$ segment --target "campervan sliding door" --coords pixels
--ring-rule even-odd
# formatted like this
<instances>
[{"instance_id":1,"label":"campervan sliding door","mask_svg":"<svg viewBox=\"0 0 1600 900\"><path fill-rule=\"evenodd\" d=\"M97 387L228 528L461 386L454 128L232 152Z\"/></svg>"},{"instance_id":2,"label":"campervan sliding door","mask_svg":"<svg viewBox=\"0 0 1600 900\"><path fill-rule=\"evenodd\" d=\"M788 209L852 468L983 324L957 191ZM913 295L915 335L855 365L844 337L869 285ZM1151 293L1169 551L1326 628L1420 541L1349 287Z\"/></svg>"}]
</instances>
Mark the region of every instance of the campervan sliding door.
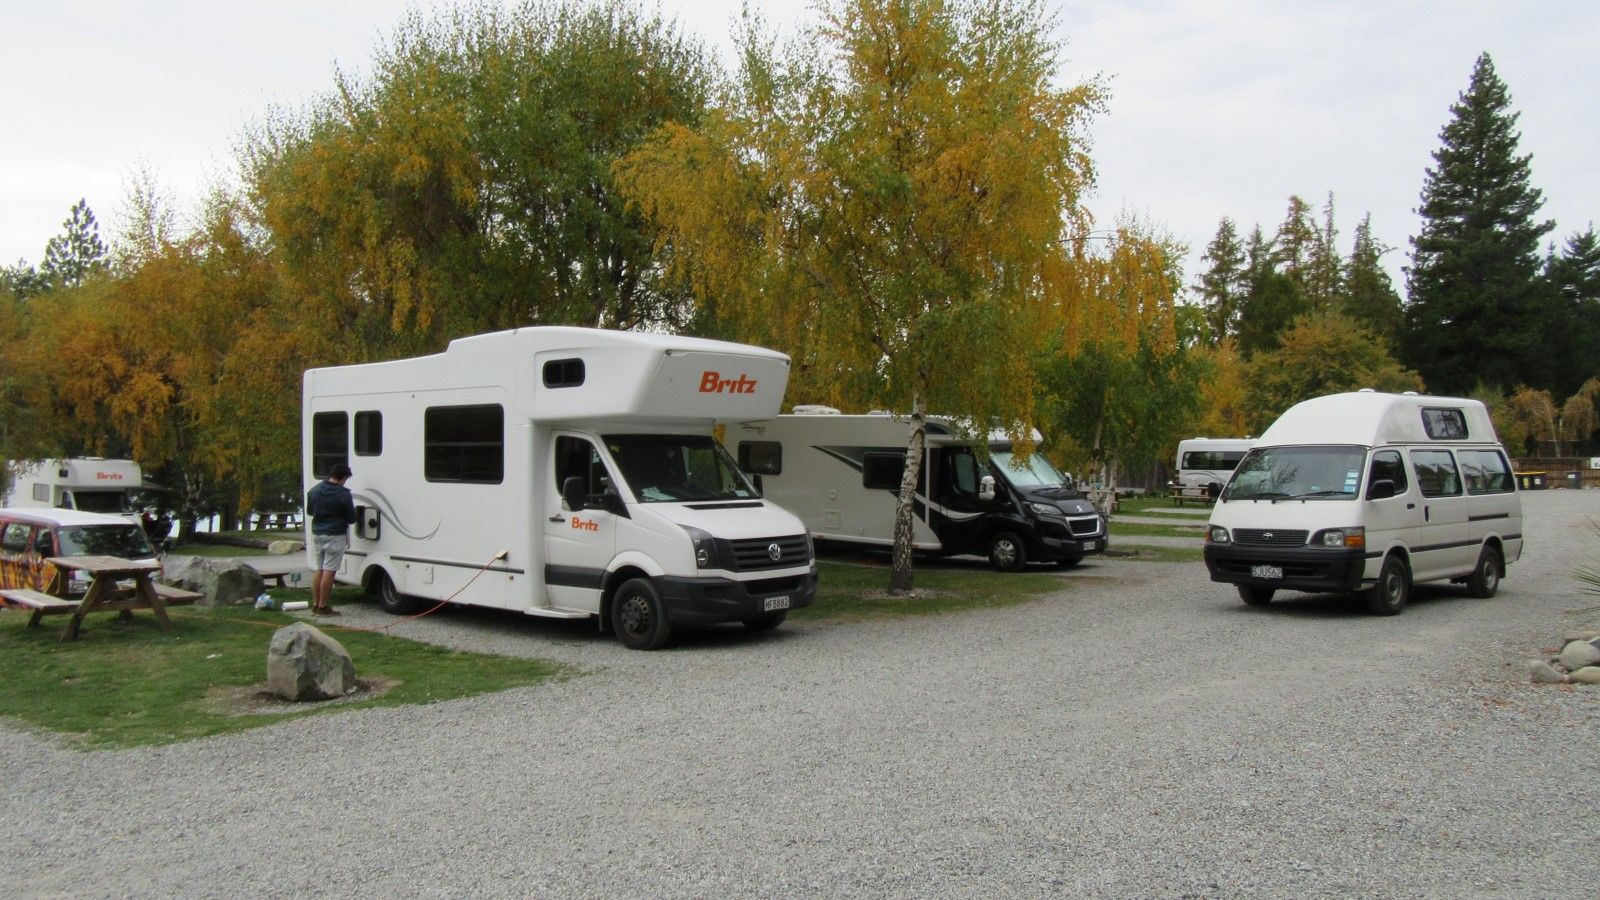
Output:
<instances>
[{"instance_id":1,"label":"campervan sliding door","mask_svg":"<svg viewBox=\"0 0 1600 900\"><path fill-rule=\"evenodd\" d=\"M1412 448L1409 452L1415 477L1420 491L1424 518L1419 535L1410 542L1413 561L1413 575L1416 580L1443 577L1470 571L1476 558L1477 548L1469 539L1467 532L1468 501L1463 492L1461 474L1450 450Z\"/></svg>"}]
</instances>

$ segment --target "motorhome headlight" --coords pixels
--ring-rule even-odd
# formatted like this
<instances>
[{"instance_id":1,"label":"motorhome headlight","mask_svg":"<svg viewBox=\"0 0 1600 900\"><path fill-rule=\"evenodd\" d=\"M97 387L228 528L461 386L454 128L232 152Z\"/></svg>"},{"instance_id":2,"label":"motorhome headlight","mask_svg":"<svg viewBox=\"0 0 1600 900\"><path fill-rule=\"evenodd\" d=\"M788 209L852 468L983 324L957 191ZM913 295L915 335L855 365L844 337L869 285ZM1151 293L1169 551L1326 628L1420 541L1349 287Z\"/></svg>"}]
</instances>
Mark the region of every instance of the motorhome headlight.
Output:
<instances>
[{"instance_id":1,"label":"motorhome headlight","mask_svg":"<svg viewBox=\"0 0 1600 900\"><path fill-rule=\"evenodd\" d=\"M1043 516L1062 516L1064 515L1058 507L1048 504L1033 502L1029 502L1028 506L1035 514Z\"/></svg>"},{"instance_id":2,"label":"motorhome headlight","mask_svg":"<svg viewBox=\"0 0 1600 900\"><path fill-rule=\"evenodd\" d=\"M697 568L701 569L716 568L718 563L716 546L713 537L708 533L700 529L689 526L683 526L691 539Z\"/></svg>"},{"instance_id":3,"label":"motorhome headlight","mask_svg":"<svg viewBox=\"0 0 1600 900\"><path fill-rule=\"evenodd\" d=\"M1210 526L1208 533L1208 539L1213 543L1224 544L1231 543L1231 538L1227 528L1220 526Z\"/></svg>"},{"instance_id":4,"label":"motorhome headlight","mask_svg":"<svg viewBox=\"0 0 1600 900\"><path fill-rule=\"evenodd\" d=\"M1364 526L1354 526L1352 527L1326 529L1318 532L1313 536L1312 544L1317 546L1351 548L1365 548Z\"/></svg>"}]
</instances>

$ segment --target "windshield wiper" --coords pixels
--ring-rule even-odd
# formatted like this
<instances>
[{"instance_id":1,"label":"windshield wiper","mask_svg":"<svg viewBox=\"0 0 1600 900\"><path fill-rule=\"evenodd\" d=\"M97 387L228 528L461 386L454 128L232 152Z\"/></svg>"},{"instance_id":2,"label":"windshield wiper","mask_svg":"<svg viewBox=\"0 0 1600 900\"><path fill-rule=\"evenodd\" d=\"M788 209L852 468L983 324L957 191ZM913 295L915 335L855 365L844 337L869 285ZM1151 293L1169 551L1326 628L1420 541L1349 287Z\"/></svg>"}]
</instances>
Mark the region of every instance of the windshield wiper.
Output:
<instances>
[{"instance_id":1,"label":"windshield wiper","mask_svg":"<svg viewBox=\"0 0 1600 900\"><path fill-rule=\"evenodd\" d=\"M1282 495L1272 501L1275 503L1279 499L1297 500L1318 497L1353 495L1354 492L1342 490L1321 490L1297 494L1292 496Z\"/></svg>"},{"instance_id":2,"label":"windshield wiper","mask_svg":"<svg viewBox=\"0 0 1600 900\"><path fill-rule=\"evenodd\" d=\"M1226 497L1227 500L1249 500L1270 499L1275 500L1286 498L1290 495L1280 492L1273 492L1270 491L1251 494L1233 495Z\"/></svg>"}]
</instances>

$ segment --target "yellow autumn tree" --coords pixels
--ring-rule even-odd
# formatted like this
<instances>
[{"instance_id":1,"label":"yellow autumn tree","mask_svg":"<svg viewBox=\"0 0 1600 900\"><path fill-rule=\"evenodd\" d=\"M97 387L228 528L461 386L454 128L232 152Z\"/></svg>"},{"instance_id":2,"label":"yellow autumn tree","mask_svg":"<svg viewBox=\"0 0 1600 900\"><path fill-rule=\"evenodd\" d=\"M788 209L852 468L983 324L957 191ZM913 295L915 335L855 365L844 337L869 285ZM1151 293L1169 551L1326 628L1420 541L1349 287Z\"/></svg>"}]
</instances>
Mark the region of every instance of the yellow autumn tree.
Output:
<instances>
[{"instance_id":1,"label":"yellow autumn tree","mask_svg":"<svg viewBox=\"0 0 1600 900\"><path fill-rule=\"evenodd\" d=\"M1042 270L1072 223L1083 219L1080 196L1093 177L1081 130L1103 100L1096 84L1057 87L1059 50L1045 6L1037 1L837 0L819 5L821 21L781 50L751 21L742 37L740 72L719 110L698 127L670 124L616 166L618 182L629 199L661 228L657 258L693 287L696 301L719 333L779 348L794 357L791 397L887 407L909 413L911 426L896 525L890 591L911 590L912 498L922 464L926 410L965 416L976 432L1002 422L1026 448L1035 416L1034 352L1041 342Z\"/></svg>"}]
</instances>

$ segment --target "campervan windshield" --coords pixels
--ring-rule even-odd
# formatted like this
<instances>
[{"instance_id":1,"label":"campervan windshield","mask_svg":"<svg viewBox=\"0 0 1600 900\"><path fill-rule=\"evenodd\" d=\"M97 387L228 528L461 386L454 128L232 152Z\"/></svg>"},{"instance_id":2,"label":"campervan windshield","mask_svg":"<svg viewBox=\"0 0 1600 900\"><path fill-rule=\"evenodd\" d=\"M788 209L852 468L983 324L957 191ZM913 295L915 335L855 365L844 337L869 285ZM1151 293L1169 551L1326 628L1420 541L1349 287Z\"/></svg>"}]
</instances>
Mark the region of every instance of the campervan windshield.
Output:
<instances>
[{"instance_id":1,"label":"campervan windshield","mask_svg":"<svg viewBox=\"0 0 1600 900\"><path fill-rule=\"evenodd\" d=\"M621 469L621 475L642 503L755 499L758 494L720 444L708 435L651 434L647 435L605 435L606 447Z\"/></svg>"},{"instance_id":2,"label":"campervan windshield","mask_svg":"<svg viewBox=\"0 0 1600 900\"><path fill-rule=\"evenodd\" d=\"M992 451L991 457L1012 484L1020 488L1045 487L1057 487L1070 484L1070 480L1052 465L1043 454L1036 452L1030 456L1026 463L1020 462L1012 451Z\"/></svg>"},{"instance_id":3,"label":"campervan windshield","mask_svg":"<svg viewBox=\"0 0 1600 900\"><path fill-rule=\"evenodd\" d=\"M1305 499L1350 500L1358 495L1366 449L1358 446L1278 446L1253 448L1242 460L1222 496L1222 500Z\"/></svg>"},{"instance_id":4,"label":"campervan windshield","mask_svg":"<svg viewBox=\"0 0 1600 900\"><path fill-rule=\"evenodd\" d=\"M143 530L129 523L128 525L88 525L63 527L59 531L62 555L104 555L135 559L146 559L156 556Z\"/></svg>"}]
</instances>

